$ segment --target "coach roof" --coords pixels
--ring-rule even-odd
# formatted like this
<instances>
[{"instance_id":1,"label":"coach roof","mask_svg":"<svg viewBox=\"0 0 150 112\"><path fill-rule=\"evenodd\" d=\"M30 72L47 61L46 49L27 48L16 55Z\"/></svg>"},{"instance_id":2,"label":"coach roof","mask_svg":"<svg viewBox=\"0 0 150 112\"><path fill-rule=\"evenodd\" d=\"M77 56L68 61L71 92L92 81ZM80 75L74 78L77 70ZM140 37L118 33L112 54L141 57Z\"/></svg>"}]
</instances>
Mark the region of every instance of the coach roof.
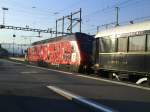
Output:
<instances>
[{"instance_id":1,"label":"coach roof","mask_svg":"<svg viewBox=\"0 0 150 112\"><path fill-rule=\"evenodd\" d=\"M96 34L95 38L108 36L113 35L117 35L125 33L134 32L142 31L149 30L150 30L150 21L146 21L138 23L122 26L118 26L114 28L106 29L101 31Z\"/></svg>"},{"instance_id":2,"label":"coach roof","mask_svg":"<svg viewBox=\"0 0 150 112\"><path fill-rule=\"evenodd\" d=\"M39 41L33 43L32 45L45 44L45 43L57 41L63 40L67 39L65 40L71 40L75 38L73 37L78 37L76 38L81 37L82 38L87 36L87 34L78 32L77 32L75 33L74 33L66 35L55 37L47 39L46 39Z\"/></svg>"}]
</instances>

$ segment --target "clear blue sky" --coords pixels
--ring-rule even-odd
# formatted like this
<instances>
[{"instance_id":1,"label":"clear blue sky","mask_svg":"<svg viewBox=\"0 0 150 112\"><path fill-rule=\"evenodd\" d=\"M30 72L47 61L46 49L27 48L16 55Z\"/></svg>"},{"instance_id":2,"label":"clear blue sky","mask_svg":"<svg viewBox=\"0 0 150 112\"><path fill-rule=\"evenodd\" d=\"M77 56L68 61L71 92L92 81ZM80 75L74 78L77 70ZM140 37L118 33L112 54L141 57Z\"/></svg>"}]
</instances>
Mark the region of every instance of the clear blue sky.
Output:
<instances>
[{"instance_id":1,"label":"clear blue sky","mask_svg":"<svg viewBox=\"0 0 150 112\"><path fill-rule=\"evenodd\" d=\"M56 18L59 18L63 16L63 15L67 15L74 11L76 11L80 9L78 8L82 8L82 31L88 33L95 34L96 32L96 26L113 22L115 21L115 8L116 6L120 7L119 16L119 22L121 23L125 21L129 21L134 19L137 18L146 17L150 16L150 0L0 0L0 7L6 7L10 9L6 12L6 25L20 26L24 27L27 25L34 28L46 29L49 28L55 28L55 22ZM11 43L12 41L12 35L15 34L17 36L15 40L16 43L23 43L27 42L29 43L30 38L24 39L23 36L27 36L36 35L38 34L31 32L20 32L11 30L0 30L0 42L6 42ZM50 36L50 34L42 34L43 38L42 39L51 37ZM0 9L0 24L2 24L2 9ZM35 37L31 39L34 41L38 40L40 39ZM59 14L54 14L55 12L59 12Z\"/></svg>"}]
</instances>

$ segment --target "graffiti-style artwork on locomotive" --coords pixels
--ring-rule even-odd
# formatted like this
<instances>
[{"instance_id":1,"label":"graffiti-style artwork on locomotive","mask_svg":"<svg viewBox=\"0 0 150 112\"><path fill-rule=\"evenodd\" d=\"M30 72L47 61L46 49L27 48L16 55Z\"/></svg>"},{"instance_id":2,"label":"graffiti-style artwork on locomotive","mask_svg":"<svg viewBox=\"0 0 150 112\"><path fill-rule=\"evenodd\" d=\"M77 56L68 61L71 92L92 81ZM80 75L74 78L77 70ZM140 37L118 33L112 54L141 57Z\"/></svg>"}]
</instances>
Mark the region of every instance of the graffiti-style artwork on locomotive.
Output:
<instances>
[{"instance_id":1,"label":"graffiti-style artwork on locomotive","mask_svg":"<svg viewBox=\"0 0 150 112\"><path fill-rule=\"evenodd\" d=\"M75 71L80 72L85 68L87 69L92 63L92 43L94 38L91 36L81 33L75 33L75 34L63 36L53 38L33 43L32 47L28 48L27 57L27 61L34 63L39 63L46 64L50 66L56 66L60 68L61 70L61 66L63 68L68 68L70 72L71 71Z\"/></svg>"}]
</instances>

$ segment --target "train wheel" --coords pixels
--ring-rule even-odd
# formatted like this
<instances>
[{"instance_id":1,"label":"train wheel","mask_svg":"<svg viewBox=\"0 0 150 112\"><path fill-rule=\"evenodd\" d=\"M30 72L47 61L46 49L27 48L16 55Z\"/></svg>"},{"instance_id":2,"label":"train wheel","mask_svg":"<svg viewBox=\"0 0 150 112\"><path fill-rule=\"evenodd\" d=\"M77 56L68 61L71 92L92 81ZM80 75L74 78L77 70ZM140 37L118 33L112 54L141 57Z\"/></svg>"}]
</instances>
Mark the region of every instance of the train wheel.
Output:
<instances>
[{"instance_id":1,"label":"train wheel","mask_svg":"<svg viewBox=\"0 0 150 112\"><path fill-rule=\"evenodd\" d=\"M110 72L109 75L109 79L114 79L113 72Z\"/></svg>"},{"instance_id":2,"label":"train wheel","mask_svg":"<svg viewBox=\"0 0 150 112\"><path fill-rule=\"evenodd\" d=\"M150 86L150 74L148 74L148 86Z\"/></svg>"}]
</instances>

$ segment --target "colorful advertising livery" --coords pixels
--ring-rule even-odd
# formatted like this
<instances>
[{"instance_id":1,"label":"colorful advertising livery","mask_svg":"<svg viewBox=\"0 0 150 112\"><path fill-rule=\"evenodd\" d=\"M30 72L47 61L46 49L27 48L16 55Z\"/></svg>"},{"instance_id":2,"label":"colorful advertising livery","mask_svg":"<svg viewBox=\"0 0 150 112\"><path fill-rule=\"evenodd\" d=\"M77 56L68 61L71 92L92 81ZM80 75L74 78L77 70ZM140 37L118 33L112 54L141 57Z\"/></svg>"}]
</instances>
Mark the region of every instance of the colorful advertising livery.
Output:
<instances>
[{"instance_id":1,"label":"colorful advertising livery","mask_svg":"<svg viewBox=\"0 0 150 112\"><path fill-rule=\"evenodd\" d=\"M63 36L52 38L45 40L40 41L33 43L31 47L27 49L27 55L26 60L29 62L34 63L56 67L60 69L67 69L70 71L82 72L88 70L92 63L92 50L93 48L92 43L94 39L93 37L83 33L76 33L74 34Z\"/></svg>"}]
</instances>

